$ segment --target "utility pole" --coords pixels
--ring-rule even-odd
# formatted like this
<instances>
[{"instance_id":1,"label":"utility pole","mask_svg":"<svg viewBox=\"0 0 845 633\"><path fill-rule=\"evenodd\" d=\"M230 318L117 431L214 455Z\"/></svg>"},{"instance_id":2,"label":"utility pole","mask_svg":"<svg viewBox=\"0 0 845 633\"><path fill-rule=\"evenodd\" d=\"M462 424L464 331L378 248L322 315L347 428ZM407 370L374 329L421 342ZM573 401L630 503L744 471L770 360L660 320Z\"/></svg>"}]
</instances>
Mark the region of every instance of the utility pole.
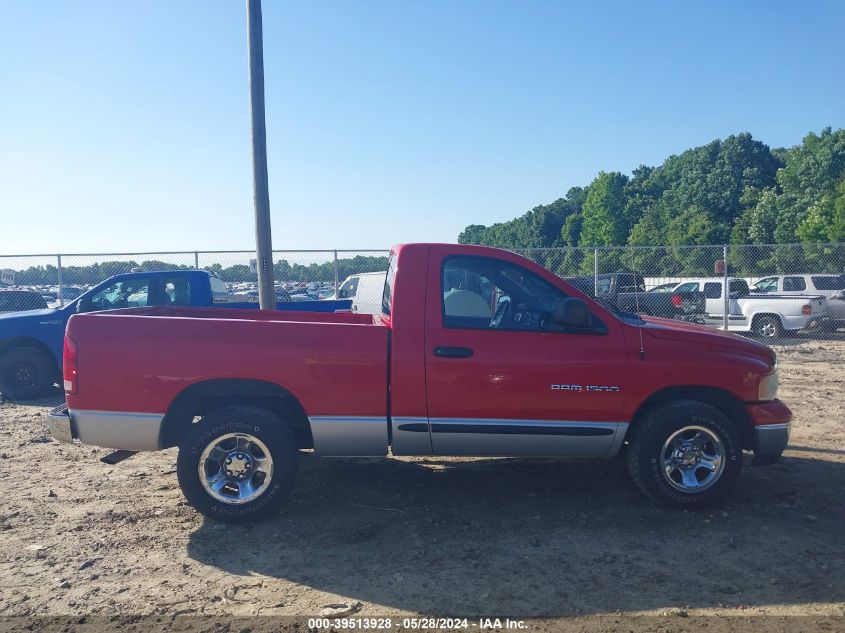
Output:
<instances>
[{"instance_id":1,"label":"utility pole","mask_svg":"<svg viewBox=\"0 0 845 633\"><path fill-rule=\"evenodd\" d=\"M273 310L276 306L275 298L267 163L265 117L263 42L261 0L246 0L247 16L247 39L249 55L249 67L252 147L253 154L254 196L257 268L259 297L259 307L264 310Z\"/></svg>"}]
</instances>

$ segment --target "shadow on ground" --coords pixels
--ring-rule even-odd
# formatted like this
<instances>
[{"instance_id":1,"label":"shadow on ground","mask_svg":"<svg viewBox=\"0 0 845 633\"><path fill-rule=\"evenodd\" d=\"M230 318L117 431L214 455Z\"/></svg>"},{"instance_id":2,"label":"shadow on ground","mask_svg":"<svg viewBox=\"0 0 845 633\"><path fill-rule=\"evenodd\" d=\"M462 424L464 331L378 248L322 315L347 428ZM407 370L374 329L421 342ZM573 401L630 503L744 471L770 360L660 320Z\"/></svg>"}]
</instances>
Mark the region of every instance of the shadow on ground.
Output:
<instances>
[{"instance_id":1,"label":"shadow on ground","mask_svg":"<svg viewBox=\"0 0 845 633\"><path fill-rule=\"evenodd\" d=\"M745 470L736 494L724 508L707 512L672 512L656 508L633 486L621 464L530 459L429 460L317 460L304 456L297 492L279 517L256 525L224 527L207 521L191 535L187 551L193 559L235 574L261 573L326 592L399 610L441 615L494 613L517 616L551 616L678 607L736 607L845 601L845 576L841 533L845 520L845 463L808 459L803 453L766 468Z\"/></svg>"}]
</instances>

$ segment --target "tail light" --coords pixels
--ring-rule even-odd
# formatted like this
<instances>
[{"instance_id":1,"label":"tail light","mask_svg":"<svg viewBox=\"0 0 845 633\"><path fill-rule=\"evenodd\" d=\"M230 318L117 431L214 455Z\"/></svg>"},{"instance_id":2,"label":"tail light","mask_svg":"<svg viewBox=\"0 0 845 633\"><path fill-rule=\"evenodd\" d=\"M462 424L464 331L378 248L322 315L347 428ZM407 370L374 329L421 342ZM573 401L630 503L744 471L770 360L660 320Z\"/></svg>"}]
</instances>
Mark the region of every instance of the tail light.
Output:
<instances>
[{"instance_id":1,"label":"tail light","mask_svg":"<svg viewBox=\"0 0 845 633\"><path fill-rule=\"evenodd\" d=\"M65 336L63 350L63 384L65 393L69 395L73 395L77 393L78 357L76 341L69 336Z\"/></svg>"},{"instance_id":2,"label":"tail light","mask_svg":"<svg viewBox=\"0 0 845 633\"><path fill-rule=\"evenodd\" d=\"M802 314L805 315L810 315L812 312L812 306L808 304L807 304L802 307Z\"/></svg>"},{"instance_id":3,"label":"tail light","mask_svg":"<svg viewBox=\"0 0 845 633\"><path fill-rule=\"evenodd\" d=\"M676 294L671 296L671 301L672 305L676 308L681 308L683 305L683 300L681 296Z\"/></svg>"}]
</instances>

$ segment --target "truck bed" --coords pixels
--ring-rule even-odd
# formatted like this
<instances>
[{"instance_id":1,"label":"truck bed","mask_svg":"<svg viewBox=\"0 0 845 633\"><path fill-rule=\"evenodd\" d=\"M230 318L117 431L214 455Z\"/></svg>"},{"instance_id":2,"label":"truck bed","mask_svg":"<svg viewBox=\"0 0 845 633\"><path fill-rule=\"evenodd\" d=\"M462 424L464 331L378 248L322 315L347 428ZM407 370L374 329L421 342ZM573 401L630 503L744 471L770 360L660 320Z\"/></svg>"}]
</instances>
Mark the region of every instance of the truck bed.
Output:
<instances>
[{"instance_id":1,"label":"truck bed","mask_svg":"<svg viewBox=\"0 0 845 633\"><path fill-rule=\"evenodd\" d=\"M284 386L311 416L362 416L384 420L386 430L387 354L388 328L375 322L372 315L193 308L146 307L75 315L70 319L66 334L78 343L79 393L67 395L68 406L73 410L165 414L175 399L188 387L208 381L253 381Z\"/></svg>"},{"instance_id":2,"label":"truck bed","mask_svg":"<svg viewBox=\"0 0 845 633\"><path fill-rule=\"evenodd\" d=\"M199 308L151 306L153 307L134 308L106 311L98 314L105 316L151 316L177 318L190 318L224 320L271 321L296 322L342 323L364 325L373 325L375 321L374 315L345 312L322 312L287 310L283 311L267 311L244 308L223 308L219 307Z\"/></svg>"}]
</instances>

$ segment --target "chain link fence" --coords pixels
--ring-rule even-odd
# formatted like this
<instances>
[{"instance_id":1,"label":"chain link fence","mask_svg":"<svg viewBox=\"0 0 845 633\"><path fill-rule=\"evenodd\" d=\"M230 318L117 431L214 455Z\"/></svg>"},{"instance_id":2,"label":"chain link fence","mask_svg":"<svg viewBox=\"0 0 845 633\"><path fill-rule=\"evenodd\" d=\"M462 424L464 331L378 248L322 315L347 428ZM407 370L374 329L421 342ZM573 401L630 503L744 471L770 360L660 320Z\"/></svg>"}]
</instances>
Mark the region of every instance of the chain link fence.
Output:
<instances>
[{"instance_id":1,"label":"chain link fence","mask_svg":"<svg viewBox=\"0 0 845 633\"><path fill-rule=\"evenodd\" d=\"M24 291L17 293L0 292L0 312L21 309L61 307L73 302L78 296L114 275L132 272L200 269L213 272L224 281L229 291L248 301L259 301L254 251L181 251L166 252L75 254L0 256L1 289ZM387 265L388 250L355 250L340 249L319 251L273 251L277 301L318 300L332 298L355 298L347 292L338 292L349 277L365 273L385 273Z\"/></svg>"},{"instance_id":2,"label":"chain link fence","mask_svg":"<svg viewBox=\"0 0 845 633\"><path fill-rule=\"evenodd\" d=\"M804 337L845 337L845 244L815 244L572 248L521 249L517 252L544 266L608 305L631 312L688 320L757 337L770 344L785 343ZM0 293L0 311L65 306L89 289L118 273L188 269L210 270L222 279L230 292L257 303L257 279L253 251L182 251L110 254L0 255L1 289L17 289L24 293ZM319 300L331 298L352 299L358 312L378 312L388 250L339 250L273 251L277 301Z\"/></svg>"},{"instance_id":3,"label":"chain link fence","mask_svg":"<svg viewBox=\"0 0 845 633\"><path fill-rule=\"evenodd\" d=\"M647 315L682 319L754 337L768 344L787 344L806 337L845 338L845 243L814 244L624 247L545 249L522 249L519 253L544 266L604 303L623 310Z\"/></svg>"}]
</instances>

